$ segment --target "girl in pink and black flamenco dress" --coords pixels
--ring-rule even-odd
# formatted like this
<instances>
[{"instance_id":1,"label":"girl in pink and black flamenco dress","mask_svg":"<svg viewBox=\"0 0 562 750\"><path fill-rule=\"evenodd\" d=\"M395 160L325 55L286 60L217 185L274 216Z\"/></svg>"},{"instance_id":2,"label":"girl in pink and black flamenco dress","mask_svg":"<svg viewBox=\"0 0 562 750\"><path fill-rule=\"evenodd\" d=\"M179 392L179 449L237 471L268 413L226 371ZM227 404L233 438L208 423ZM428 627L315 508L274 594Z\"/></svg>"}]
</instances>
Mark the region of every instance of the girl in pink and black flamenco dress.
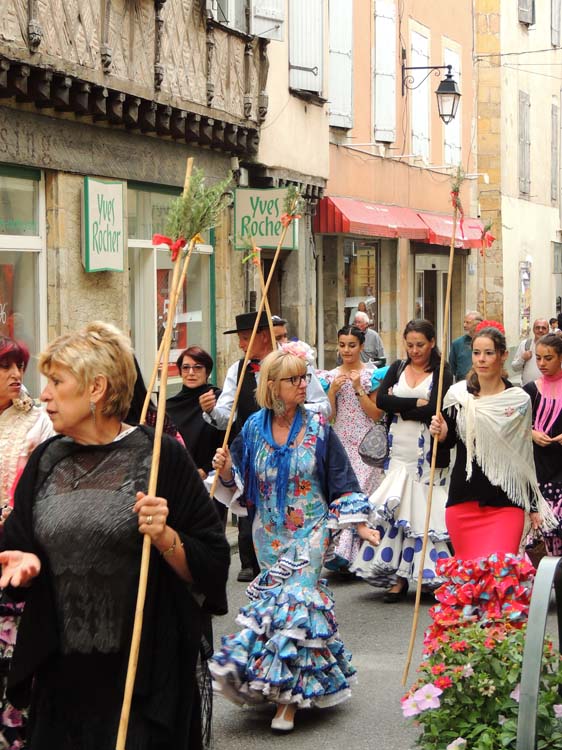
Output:
<instances>
[{"instance_id":1,"label":"girl in pink and black flamenco dress","mask_svg":"<svg viewBox=\"0 0 562 750\"><path fill-rule=\"evenodd\" d=\"M556 334L547 334L536 343L536 360L542 377L524 386L531 399L533 426L532 430L534 458L538 481L542 494L559 522L557 528L545 534L545 542L549 555L562 556L562 365L562 338Z\"/></svg>"}]
</instances>

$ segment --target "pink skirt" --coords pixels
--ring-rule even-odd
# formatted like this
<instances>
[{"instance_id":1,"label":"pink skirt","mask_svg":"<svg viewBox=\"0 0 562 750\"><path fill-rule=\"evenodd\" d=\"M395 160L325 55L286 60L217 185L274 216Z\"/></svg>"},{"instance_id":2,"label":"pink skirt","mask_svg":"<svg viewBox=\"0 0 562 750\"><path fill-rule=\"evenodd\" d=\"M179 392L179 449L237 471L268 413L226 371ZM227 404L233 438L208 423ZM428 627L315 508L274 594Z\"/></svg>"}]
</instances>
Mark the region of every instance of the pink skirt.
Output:
<instances>
[{"instance_id":1,"label":"pink skirt","mask_svg":"<svg viewBox=\"0 0 562 750\"><path fill-rule=\"evenodd\" d=\"M470 501L446 507L446 522L456 557L463 560L487 557L494 553L519 553L524 524L525 514L524 510L516 507L502 507L480 506L477 501Z\"/></svg>"}]
</instances>

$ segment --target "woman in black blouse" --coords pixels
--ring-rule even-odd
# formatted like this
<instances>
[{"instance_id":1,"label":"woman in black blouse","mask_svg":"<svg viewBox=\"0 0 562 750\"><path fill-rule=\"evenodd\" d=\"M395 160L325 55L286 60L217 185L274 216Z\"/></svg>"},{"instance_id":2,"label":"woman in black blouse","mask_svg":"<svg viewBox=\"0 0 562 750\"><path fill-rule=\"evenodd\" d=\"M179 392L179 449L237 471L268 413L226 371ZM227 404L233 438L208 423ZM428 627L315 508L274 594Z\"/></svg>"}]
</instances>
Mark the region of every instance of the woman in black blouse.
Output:
<instances>
[{"instance_id":1,"label":"woman in black blouse","mask_svg":"<svg viewBox=\"0 0 562 750\"><path fill-rule=\"evenodd\" d=\"M541 492L558 520L558 527L550 533L545 534L545 544L550 555L557 556L562 555L562 402L562 338L557 334L551 333L542 337L536 344L536 361L541 374L539 379L524 386L531 399L533 415L533 428L532 432L535 464Z\"/></svg>"},{"instance_id":2,"label":"woman in black blouse","mask_svg":"<svg viewBox=\"0 0 562 750\"><path fill-rule=\"evenodd\" d=\"M2 542L0 587L26 600L8 681L8 696L17 707L27 705L30 697L29 745L35 750L114 750L132 630L143 535L149 535L152 547L143 632L129 725L128 746L148 750L194 750L202 747L201 702L196 679L196 666L206 614L226 612L225 588L229 561L229 547L212 504L193 463L184 448L171 436L163 435L156 496L146 495L155 433L148 427L132 427L122 421L128 411L136 375L130 343L118 329L100 322L53 341L40 358L40 367L48 382L41 395L58 436L42 444L32 454L17 486L13 511L5 524Z\"/></svg>"},{"instance_id":3,"label":"woman in black blouse","mask_svg":"<svg viewBox=\"0 0 562 750\"><path fill-rule=\"evenodd\" d=\"M507 356L505 337L497 327L488 326L477 332L472 345L473 369L468 373L466 381L461 381L450 388L444 399L444 409L451 408L450 414L433 416L430 427L431 434L448 448L457 447L456 460L451 476L446 512L447 525L457 558L468 559L487 557L493 553L518 553L527 513L534 528L541 523L544 505L536 479L532 451L530 398L522 389L513 386L503 375L503 366Z\"/></svg>"}]
</instances>

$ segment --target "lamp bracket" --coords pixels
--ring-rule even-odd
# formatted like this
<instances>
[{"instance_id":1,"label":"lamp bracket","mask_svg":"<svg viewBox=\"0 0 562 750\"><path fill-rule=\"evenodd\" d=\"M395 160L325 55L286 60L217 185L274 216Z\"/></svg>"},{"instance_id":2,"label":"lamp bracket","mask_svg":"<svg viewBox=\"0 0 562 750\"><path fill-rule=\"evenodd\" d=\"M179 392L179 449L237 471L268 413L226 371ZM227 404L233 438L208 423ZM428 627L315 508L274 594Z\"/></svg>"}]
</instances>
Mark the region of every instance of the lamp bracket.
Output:
<instances>
[{"instance_id":1,"label":"lamp bracket","mask_svg":"<svg viewBox=\"0 0 562 750\"><path fill-rule=\"evenodd\" d=\"M439 78L441 75L441 70L447 70L447 76L452 77L452 65L432 66L406 66L402 63L402 96L404 96L406 89L411 90L415 90L425 82L432 73ZM412 71L414 70L425 70L429 72L414 86L415 80L414 76L407 74L407 71Z\"/></svg>"}]
</instances>

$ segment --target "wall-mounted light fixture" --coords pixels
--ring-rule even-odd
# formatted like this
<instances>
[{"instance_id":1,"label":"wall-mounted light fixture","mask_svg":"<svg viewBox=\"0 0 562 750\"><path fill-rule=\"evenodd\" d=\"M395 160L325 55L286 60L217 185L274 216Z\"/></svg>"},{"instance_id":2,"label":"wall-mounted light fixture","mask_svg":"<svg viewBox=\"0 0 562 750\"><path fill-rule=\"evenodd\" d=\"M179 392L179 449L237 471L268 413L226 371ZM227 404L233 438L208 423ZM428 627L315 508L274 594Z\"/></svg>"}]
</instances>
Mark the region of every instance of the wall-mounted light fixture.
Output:
<instances>
[{"instance_id":1,"label":"wall-mounted light fixture","mask_svg":"<svg viewBox=\"0 0 562 750\"><path fill-rule=\"evenodd\" d=\"M406 66L406 51L404 47L402 50L402 96L405 95L406 90L415 90L433 73L439 77L442 70L447 70L445 77L440 83L435 93L437 98L437 103L439 115L443 122L446 124L450 123L456 116L461 95L457 82L453 78L451 65L433 66ZM416 70L423 70L427 71L426 75L416 85L414 76L408 74L408 71L413 71Z\"/></svg>"}]
</instances>

